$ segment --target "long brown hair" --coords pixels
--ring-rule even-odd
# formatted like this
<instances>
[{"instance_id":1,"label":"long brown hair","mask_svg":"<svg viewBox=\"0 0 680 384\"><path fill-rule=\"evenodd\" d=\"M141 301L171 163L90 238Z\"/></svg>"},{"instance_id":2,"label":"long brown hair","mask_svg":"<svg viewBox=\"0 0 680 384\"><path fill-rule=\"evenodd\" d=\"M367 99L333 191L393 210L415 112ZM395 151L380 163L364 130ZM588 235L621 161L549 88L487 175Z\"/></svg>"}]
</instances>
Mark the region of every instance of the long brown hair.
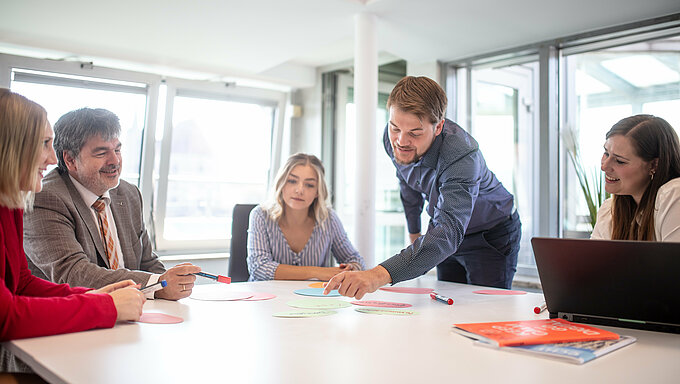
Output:
<instances>
[{"instance_id":1,"label":"long brown hair","mask_svg":"<svg viewBox=\"0 0 680 384\"><path fill-rule=\"evenodd\" d=\"M613 196L612 217L612 239L619 240L634 240L655 241L654 215L656 199L659 188L669 181L680 176L680 145L677 134L668 122L661 118L654 116L641 114L622 119L613 126L606 135L607 139L615 135L621 135L629 138L638 156L648 162L658 159L658 164L644 193L638 205L631 195L617 195Z\"/></svg>"}]
</instances>

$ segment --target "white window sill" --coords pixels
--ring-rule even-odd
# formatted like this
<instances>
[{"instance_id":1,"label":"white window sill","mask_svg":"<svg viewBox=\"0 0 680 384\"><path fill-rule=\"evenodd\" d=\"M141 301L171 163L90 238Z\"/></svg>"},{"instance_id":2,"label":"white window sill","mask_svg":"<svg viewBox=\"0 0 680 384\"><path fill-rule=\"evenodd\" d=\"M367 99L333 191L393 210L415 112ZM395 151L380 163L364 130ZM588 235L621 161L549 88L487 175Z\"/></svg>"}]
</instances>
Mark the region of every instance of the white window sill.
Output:
<instances>
[{"instance_id":1,"label":"white window sill","mask_svg":"<svg viewBox=\"0 0 680 384\"><path fill-rule=\"evenodd\" d=\"M212 259L228 259L230 253L224 252L218 253L210 253L188 254L176 254L160 255L159 257L162 262L166 262L167 261L171 262L184 261L190 261Z\"/></svg>"}]
</instances>

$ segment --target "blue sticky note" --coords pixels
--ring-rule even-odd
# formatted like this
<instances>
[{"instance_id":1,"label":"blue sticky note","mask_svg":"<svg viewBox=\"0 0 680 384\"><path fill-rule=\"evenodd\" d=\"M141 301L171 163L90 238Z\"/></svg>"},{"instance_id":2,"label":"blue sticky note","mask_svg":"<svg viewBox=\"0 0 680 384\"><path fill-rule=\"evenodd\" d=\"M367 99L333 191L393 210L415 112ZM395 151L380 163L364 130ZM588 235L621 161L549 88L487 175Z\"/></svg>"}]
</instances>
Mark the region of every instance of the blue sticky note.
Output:
<instances>
[{"instance_id":1,"label":"blue sticky note","mask_svg":"<svg viewBox=\"0 0 680 384\"><path fill-rule=\"evenodd\" d=\"M328 295L323 295L324 288L307 288L303 289L299 289L294 291L294 293L301 295L307 296L326 297L336 297L341 296L337 290L331 290Z\"/></svg>"}]
</instances>

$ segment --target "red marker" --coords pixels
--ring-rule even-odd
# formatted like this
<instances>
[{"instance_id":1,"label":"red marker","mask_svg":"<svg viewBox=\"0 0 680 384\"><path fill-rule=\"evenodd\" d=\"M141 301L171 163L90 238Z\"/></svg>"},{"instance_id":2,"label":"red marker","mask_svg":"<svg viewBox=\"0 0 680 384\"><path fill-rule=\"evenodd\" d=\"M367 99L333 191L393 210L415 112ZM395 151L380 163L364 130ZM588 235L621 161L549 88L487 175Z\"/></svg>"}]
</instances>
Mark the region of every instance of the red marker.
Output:
<instances>
[{"instance_id":1,"label":"red marker","mask_svg":"<svg viewBox=\"0 0 680 384\"><path fill-rule=\"evenodd\" d=\"M211 279L221 283L230 284L231 282L231 278L226 276L212 274L204 272L198 272L192 274L195 275Z\"/></svg>"},{"instance_id":2,"label":"red marker","mask_svg":"<svg viewBox=\"0 0 680 384\"><path fill-rule=\"evenodd\" d=\"M534 308L534 312L535 314L539 314L546 310L547 308L547 306L545 302L544 301L541 305L537 306Z\"/></svg>"},{"instance_id":3,"label":"red marker","mask_svg":"<svg viewBox=\"0 0 680 384\"><path fill-rule=\"evenodd\" d=\"M431 298L438 301L445 303L449 305L452 305L454 301L453 299L440 295L434 292L431 292L430 295Z\"/></svg>"}]
</instances>

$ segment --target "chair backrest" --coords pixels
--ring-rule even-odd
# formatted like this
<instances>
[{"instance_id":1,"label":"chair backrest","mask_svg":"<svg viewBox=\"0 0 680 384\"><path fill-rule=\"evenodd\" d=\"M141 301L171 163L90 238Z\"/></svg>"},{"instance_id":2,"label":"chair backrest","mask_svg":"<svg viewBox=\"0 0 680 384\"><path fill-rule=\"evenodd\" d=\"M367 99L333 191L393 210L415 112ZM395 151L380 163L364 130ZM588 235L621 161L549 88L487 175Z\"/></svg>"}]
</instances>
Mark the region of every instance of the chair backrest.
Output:
<instances>
[{"instance_id":1,"label":"chair backrest","mask_svg":"<svg viewBox=\"0 0 680 384\"><path fill-rule=\"evenodd\" d=\"M228 273L233 282L239 282L248 281L249 275L247 264L247 241L249 221L249 217L251 210L257 205L253 204L235 204L232 216L232 227L229 264Z\"/></svg>"}]
</instances>

